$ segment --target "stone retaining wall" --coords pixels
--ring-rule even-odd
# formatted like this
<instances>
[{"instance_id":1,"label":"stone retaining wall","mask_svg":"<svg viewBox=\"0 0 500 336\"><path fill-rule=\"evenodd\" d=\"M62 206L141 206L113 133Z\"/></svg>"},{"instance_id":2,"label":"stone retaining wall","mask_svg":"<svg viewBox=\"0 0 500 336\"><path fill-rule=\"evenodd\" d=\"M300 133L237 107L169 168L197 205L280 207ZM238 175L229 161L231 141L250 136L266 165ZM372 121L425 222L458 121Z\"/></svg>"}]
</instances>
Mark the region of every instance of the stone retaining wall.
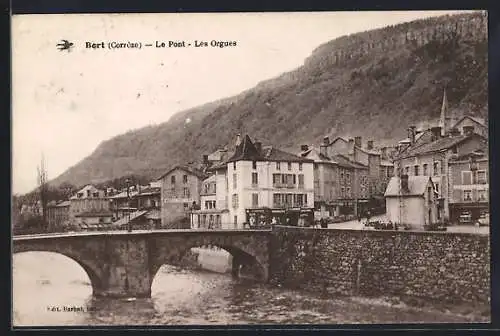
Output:
<instances>
[{"instance_id":1,"label":"stone retaining wall","mask_svg":"<svg viewBox=\"0 0 500 336\"><path fill-rule=\"evenodd\" d=\"M328 229L297 229L280 227L273 230L270 276L271 283L279 283L285 286L333 294L375 296L384 295L408 296L450 302L465 302L488 303L490 299L490 261L489 236L472 234L439 232L377 231L344 230Z\"/></svg>"}]
</instances>

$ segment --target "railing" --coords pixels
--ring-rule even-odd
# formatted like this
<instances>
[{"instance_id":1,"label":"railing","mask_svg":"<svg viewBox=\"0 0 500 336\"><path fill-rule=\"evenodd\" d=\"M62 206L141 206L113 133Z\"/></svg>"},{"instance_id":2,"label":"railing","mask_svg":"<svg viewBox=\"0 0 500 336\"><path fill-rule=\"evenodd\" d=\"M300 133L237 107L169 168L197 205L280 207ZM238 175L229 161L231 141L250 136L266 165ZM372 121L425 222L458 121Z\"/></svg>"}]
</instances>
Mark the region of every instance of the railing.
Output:
<instances>
[{"instance_id":1,"label":"railing","mask_svg":"<svg viewBox=\"0 0 500 336\"><path fill-rule=\"evenodd\" d=\"M291 189L295 188L295 184L291 183L273 183L273 187L276 188L287 188Z\"/></svg>"}]
</instances>

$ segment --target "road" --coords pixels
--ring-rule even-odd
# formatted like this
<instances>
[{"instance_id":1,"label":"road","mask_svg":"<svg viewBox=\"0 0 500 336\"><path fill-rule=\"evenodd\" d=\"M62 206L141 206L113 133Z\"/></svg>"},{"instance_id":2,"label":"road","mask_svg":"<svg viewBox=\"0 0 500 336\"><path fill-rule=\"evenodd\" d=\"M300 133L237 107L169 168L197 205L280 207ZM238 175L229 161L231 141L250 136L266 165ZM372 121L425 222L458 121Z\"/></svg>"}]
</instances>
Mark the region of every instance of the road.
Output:
<instances>
[{"instance_id":1,"label":"road","mask_svg":"<svg viewBox=\"0 0 500 336\"><path fill-rule=\"evenodd\" d=\"M489 226L478 227L471 225L454 225L447 227L447 232L466 233L485 234L489 234ZM329 224L327 228L334 229L342 229L363 230L364 226L363 223L367 220L364 217L361 222L354 220L338 223ZM380 216L375 216L370 219L370 221L388 221L385 215L378 215Z\"/></svg>"}]
</instances>

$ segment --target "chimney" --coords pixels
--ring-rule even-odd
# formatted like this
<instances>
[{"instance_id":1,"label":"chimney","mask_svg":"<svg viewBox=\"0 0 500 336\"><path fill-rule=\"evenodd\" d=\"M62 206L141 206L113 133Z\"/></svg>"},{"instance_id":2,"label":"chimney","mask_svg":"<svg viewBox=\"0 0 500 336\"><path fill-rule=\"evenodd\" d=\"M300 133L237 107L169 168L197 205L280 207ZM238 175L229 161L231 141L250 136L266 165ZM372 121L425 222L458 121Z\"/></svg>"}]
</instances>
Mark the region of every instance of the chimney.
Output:
<instances>
[{"instance_id":1,"label":"chimney","mask_svg":"<svg viewBox=\"0 0 500 336\"><path fill-rule=\"evenodd\" d=\"M362 145L362 138L361 136L357 136L354 138L354 142L356 147L360 147L361 149Z\"/></svg>"},{"instance_id":2,"label":"chimney","mask_svg":"<svg viewBox=\"0 0 500 336\"><path fill-rule=\"evenodd\" d=\"M381 148L381 157L385 159L387 158L387 147L385 146Z\"/></svg>"},{"instance_id":3,"label":"chimney","mask_svg":"<svg viewBox=\"0 0 500 336\"><path fill-rule=\"evenodd\" d=\"M416 127L414 126L410 126L408 129L408 137L410 141L410 143L412 146L415 142L416 131Z\"/></svg>"},{"instance_id":4,"label":"chimney","mask_svg":"<svg viewBox=\"0 0 500 336\"><path fill-rule=\"evenodd\" d=\"M353 151L354 149L354 139L352 138L351 137L348 141L348 149L349 151Z\"/></svg>"},{"instance_id":5,"label":"chimney","mask_svg":"<svg viewBox=\"0 0 500 336\"><path fill-rule=\"evenodd\" d=\"M474 132L474 126L464 126L463 129L463 134L466 135L472 135Z\"/></svg>"},{"instance_id":6,"label":"chimney","mask_svg":"<svg viewBox=\"0 0 500 336\"><path fill-rule=\"evenodd\" d=\"M328 135L327 137L326 135L323 139L323 144L324 146L328 146L330 143Z\"/></svg>"},{"instance_id":7,"label":"chimney","mask_svg":"<svg viewBox=\"0 0 500 336\"><path fill-rule=\"evenodd\" d=\"M260 141L256 141L255 143L254 141L254 145L258 153L260 154L262 150L262 143Z\"/></svg>"},{"instance_id":8,"label":"chimney","mask_svg":"<svg viewBox=\"0 0 500 336\"><path fill-rule=\"evenodd\" d=\"M308 145L301 145L301 151L303 152L308 150Z\"/></svg>"},{"instance_id":9,"label":"chimney","mask_svg":"<svg viewBox=\"0 0 500 336\"><path fill-rule=\"evenodd\" d=\"M367 143L367 149L372 150L373 148L373 140L369 140Z\"/></svg>"},{"instance_id":10,"label":"chimney","mask_svg":"<svg viewBox=\"0 0 500 336\"><path fill-rule=\"evenodd\" d=\"M438 140L441 136L441 127L437 126L438 127L433 127L431 128L432 136L432 140L434 141Z\"/></svg>"},{"instance_id":11,"label":"chimney","mask_svg":"<svg viewBox=\"0 0 500 336\"><path fill-rule=\"evenodd\" d=\"M401 190L404 191L409 191L408 179L408 175L407 174L403 174L402 176L401 174Z\"/></svg>"},{"instance_id":12,"label":"chimney","mask_svg":"<svg viewBox=\"0 0 500 336\"><path fill-rule=\"evenodd\" d=\"M320 145L320 154L326 156L327 156L327 146L323 145Z\"/></svg>"}]
</instances>

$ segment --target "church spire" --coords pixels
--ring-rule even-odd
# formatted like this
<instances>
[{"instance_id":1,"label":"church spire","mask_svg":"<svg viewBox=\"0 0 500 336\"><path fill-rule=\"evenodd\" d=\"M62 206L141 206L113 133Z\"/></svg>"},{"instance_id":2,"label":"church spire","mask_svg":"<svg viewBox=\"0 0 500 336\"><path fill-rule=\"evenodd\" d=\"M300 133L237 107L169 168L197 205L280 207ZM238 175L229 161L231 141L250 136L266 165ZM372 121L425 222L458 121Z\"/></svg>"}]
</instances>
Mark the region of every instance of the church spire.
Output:
<instances>
[{"instance_id":1,"label":"church spire","mask_svg":"<svg viewBox=\"0 0 500 336\"><path fill-rule=\"evenodd\" d=\"M444 136L448 130L447 127L451 126L447 124L447 120L450 118L446 116L446 115L448 108L448 104L446 91L446 87L444 88L443 97L441 110L440 121L439 125L441 128L441 135Z\"/></svg>"}]
</instances>

